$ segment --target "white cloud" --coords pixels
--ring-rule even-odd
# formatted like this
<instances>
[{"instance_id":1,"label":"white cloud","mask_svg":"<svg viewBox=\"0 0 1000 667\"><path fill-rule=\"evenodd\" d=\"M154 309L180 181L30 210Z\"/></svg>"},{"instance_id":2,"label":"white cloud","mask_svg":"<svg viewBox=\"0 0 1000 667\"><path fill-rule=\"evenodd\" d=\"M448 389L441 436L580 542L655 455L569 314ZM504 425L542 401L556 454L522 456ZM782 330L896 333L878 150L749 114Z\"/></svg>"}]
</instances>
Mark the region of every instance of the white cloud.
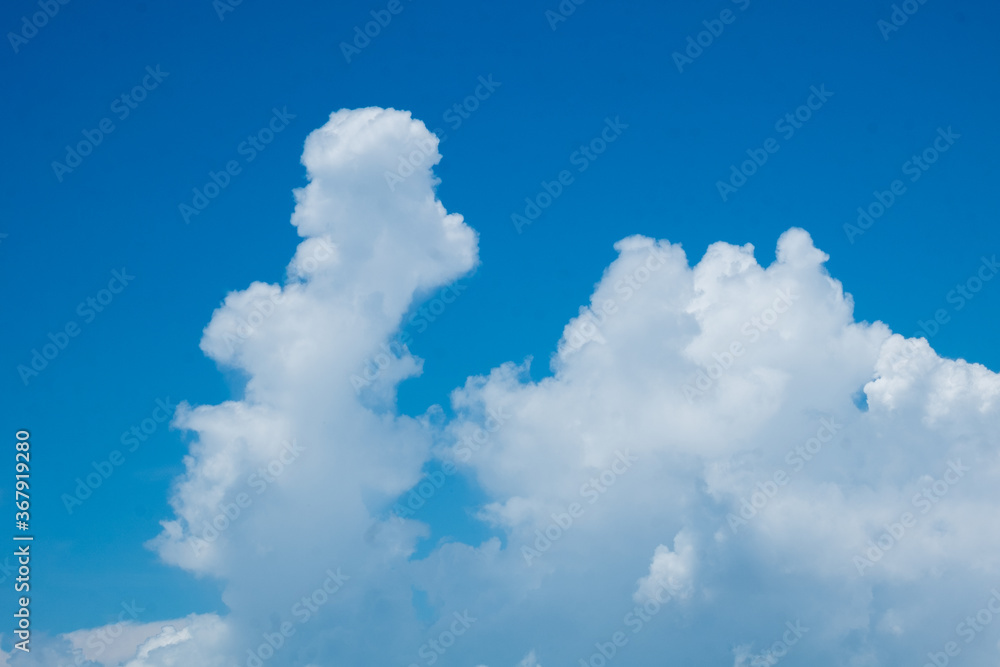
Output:
<instances>
[{"instance_id":1,"label":"white cloud","mask_svg":"<svg viewBox=\"0 0 1000 667\"><path fill-rule=\"evenodd\" d=\"M206 328L201 347L212 359L245 372L248 382L243 400L180 409L175 424L195 436L171 502L175 513L151 545L169 563L223 580L229 615L202 617L167 634L137 640L134 666L244 663L286 622L295 630L265 664L426 664L422 654L464 611L478 620L446 649L454 664L538 664L579 664L621 632L626 641L615 649L622 664L659 665L667 651L717 662L750 660L751 647L771 647L798 618L811 629L795 650L796 659L814 664L897 664L940 646L953 634L954 620L979 609L1000 569L1000 535L996 518L1000 377L980 365L940 358L924 341L911 346L882 323L855 322L852 299L824 267L827 257L800 228L779 237L775 263L762 268L749 247L716 242L693 268L679 245L638 236L623 239L586 305L553 344L552 376L533 383L519 359L469 380L450 397L457 418L442 426L438 414L415 420L394 414L395 387L422 366L406 353L358 395L348 379L393 335L413 301L475 269L477 234L435 199L432 158L391 192L383 181L402 155L437 142L424 126L401 111L364 109L338 112L307 140L303 160L311 182L298 192L293 222L304 238L281 286L258 283L227 297ZM453 460L488 496L480 514L504 535L479 544L444 543L423 560L409 559L426 525L382 520L389 505L420 480L422 466L433 456ZM306 616L303 607L338 567L350 578ZM641 605L661 582L676 598L653 617L642 617ZM413 609L414 589L425 592L430 619ZM474 451L462 444L480 428L488 435ZM991 641L964 648L967 657L994 650ZM864 386L869 410L859 411L851 397ZM529 566L521 550L526 544L540 552ZM288 442L303 449L290 461Z\"/></svg>"},{"instance_id":2,"label":"white cloud","mask_svg":"<svg viewBox=\"0 0 1000 667\"><path fill-rule=\"evenodd\" d=\"M638 581L638 587L632 598L638 603L663 597L686 598L690 596L693 588L694 571L694 546L688 534L682 531L674 539L674 551L662 544L656 548L649 570L649 574Z\"/></svg>"},{"instance_id":3,"label":"white cloud","mask_svg":"<svg viewBox=\"0 0 1000 667\"><path fill-rule=\"evenodd\" d=\"M534 651L531 651L525 658L518 663L517 667L542 667L538 662Z\"/></svg>"},{"instance_id":4,"label":"white cloud","mask_svg":"<svg viewBox=\"0 0 1000 667\"><path fill-rule=\"evenodd\" d=\"M166 625L155 635L148 638L137 646L133 658L125 663L123 667L173 667L177 665L197 665L207 667L226 667L232 664L232 658L226 655L230 630L225 622L213 614L199 616L195 615L171 624Z\"/></svg>"},{"instance_id":5,"label":"white cloud","mask_svg":"<svg viewBox=\"0 0 1000 667\"><path fill-rule=\"evenodd\" d=\"M407 113L389 110L340 111L307 139L303 159L310 183L296 192L297 205L292 220L304 237L282 286L256 283L227 297L206 328L201 348L220 363L238 368L248 376L245 399L216 406L181 407L174 425L196 434L184 475L171 500L177 515L151 544L167 562L227 580L225 602L234 610L225 620L236 628L229 649L239 654L258 645L274 619L296 623L296 603L321 583L327 568L340 568L352 578L339 595L358 603L385 588L402 622L414 613L397 590L416 540L425 530L418 524L372 523L388 502L418 482L433 437L426 423L391 415L396 383L420 370L418 361L405 354L358 397L349 379L395 330L414 299L467 273L477 264L477 234L456 214L448 214L434 196L430 166L438 160L435 137ZM382 181L383 172L417 144L431 148L432 159L390 194ZM358 620L347 602L341 611L324 610L326 625L338 614ZM281 460L290 441L302 450L292 461ZM400 634L398 641L420 643L417 631ZM321 623L311 621L300 633L321 633ZM385 577L384 568L398 568L398 575ZM368 611L374 622L381 612Z\"/></svg>"},{"instance_id":6,"label":"white cloud","mask_svg":"<svg viewBox=\"0 0 1000 667\"><path fill-rule=\"evenodd\" d=\"M131 622L123 622L87 630L80 630L65 634L63 638L67 640L74 652L78 652L84 659L104 665L115 666L132 658L136 652L136 647L164 632L167 627L185 628L187 620L181 619L176 621L138 624Z\"/></svg>"}]
</instances>

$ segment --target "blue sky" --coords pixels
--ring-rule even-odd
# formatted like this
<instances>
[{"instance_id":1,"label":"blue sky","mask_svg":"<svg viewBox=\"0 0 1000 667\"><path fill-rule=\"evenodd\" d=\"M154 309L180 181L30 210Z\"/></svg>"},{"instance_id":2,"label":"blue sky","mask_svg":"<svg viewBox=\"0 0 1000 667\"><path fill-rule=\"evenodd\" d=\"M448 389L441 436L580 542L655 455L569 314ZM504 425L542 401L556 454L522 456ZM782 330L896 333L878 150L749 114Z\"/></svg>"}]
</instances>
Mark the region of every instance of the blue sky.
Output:
<instances>
[{"instance_id":1,"label":"blue sky","mask_svg":"<svg viewBox=\"0 0 1000 667\"><path fill-rule=\"evenodd\" d=\"M409 350L424 360L423 373L398 384L398 414L420 417L433 405L443 405L442 421L458 418L448 396L469 377L531 356L530 380L546 378L564 327L589 300L623 237L639 234L681 245L694 266L712 243L751 244L762 267L773 263L778 236L800 226L829 257L826 268L854 298L854 317L911 337L941 309L949 319L929 340L938 355L1000 368L995 339L1000 286L988 283L959 309L954 294L1000 248L995 191L1000 140L995 121L999 9L991 2L929 0L885 39L877 23L893 14L892 2L806 4L789 2L639 3L584 2L553 29L545 11L559 11L557 2L516 2L493 6L401 0L399 13L347 63L341 46L386 3L242 3L219 16L218 2L69 2L27 41L5 47L2 70L6 127L0 257L7 317L3 332L4 433L30 428L34 440L35 629L53 635L115 622L124 600L144 606L142 622L226 611L224 580L174 567L144 545L174 513L168 502L194 436L156 420L157 401L208 406L243 397L245 374L219 366L198 348L203 331L226 295L258 281L280 284L300 238L288 221L296 204L291 190L307 186L302 144L334 111L374 106L409 111L440 136L437 197L478 233L478 265L457 280L465 289L423 331L411 325ZM431 533L416 553L424 558L443 535L476 544L506 531L471 518L466 510L497 499L464 477L425 510ZM68 512L61 497L122 444L122 434L152 418L155 429L82 505ZM574 179L520 234L511 219L566 169ZM203 211L186 221L180 207L233 160L240 170ZM898 179L905 189L870 228L851 240L844 228ZM723 201L717 185L772 138L779 148ZM731 21L680 73L673 57L725 10ZM72 321L81 329L35 377L17 371ZM52 167L104 119L115 126L71 172ZM793 133L775 126L822 88L830 94ZM17 0L0 11L3 33L16 32L38 4ZM621 131L581 172L578 151L616 121ZM948 148L914 181L905 164L941 137ZM108 287L118 271L134 276L99 312L82 305ZM482 78L497 82L466 119L447 112L476 92ZM242 143L273 121L281 128L260 151ZM146 80L145 97L125 112L119 99ZM441 288L417 292L411 313ZM7 483L0 506L13 512Z\"/></svg>"}]
</instances>

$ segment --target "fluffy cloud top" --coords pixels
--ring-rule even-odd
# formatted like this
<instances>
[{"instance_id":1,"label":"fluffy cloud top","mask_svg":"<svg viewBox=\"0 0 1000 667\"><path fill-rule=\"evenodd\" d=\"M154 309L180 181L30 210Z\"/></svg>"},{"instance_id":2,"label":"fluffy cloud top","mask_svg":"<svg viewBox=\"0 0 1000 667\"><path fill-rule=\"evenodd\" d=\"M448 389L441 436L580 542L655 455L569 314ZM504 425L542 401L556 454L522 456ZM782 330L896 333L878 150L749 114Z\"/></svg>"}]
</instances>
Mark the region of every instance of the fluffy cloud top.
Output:
<instances>
[{"instance_id":1,"label":"fluffy cloud top","mask_svg":"<svg viewBox=\"0 0 1000 667\"><path fill-rule=\"evenodd\" d=\"M436 138L406 112L371 108L336 113L307 139L303 157L310 183L298 192L292 221L303 238L282 285L256 283L227 297L206 328L201 347L210 357L247 374L245 398L215 406L183 406L175 423L194 437L171 501L175 514L150 544L166 562L225 582L226 617L205 616L139 640L127 665L404 665L603 664L660 665L667 655L699 664L771 665L780 654L802 664L871 666L918 662L955 640L967 665L996 658L996 626L955 624L986 607L1000 583L1000 532L997 525L999 377L981 365L941 358L923 341L906 340L881 323L855 322L851 297L823 266L828 258L802 229L792 228L778 239L775 263L761 267L749 246L714 243L693 268L679 245L638 236L622 239L590 298L553 346L552 376L533 383L518 360L471 378L450 396L456 419L408 418L394 413L395 387L423 363L402 349L360 393L350 380L394 334L411 305L477 266L477 235L435 198ZM388 516L393 502L420 482L425 464L434 458L453 465L488 496L478 516L503 535L480 544L444 543L420 560L412 557L426 524ZM428 158L390 191L383 176L416 150ZM867 410L853 400L863 389Z\"/></svg>"}]
</instances>

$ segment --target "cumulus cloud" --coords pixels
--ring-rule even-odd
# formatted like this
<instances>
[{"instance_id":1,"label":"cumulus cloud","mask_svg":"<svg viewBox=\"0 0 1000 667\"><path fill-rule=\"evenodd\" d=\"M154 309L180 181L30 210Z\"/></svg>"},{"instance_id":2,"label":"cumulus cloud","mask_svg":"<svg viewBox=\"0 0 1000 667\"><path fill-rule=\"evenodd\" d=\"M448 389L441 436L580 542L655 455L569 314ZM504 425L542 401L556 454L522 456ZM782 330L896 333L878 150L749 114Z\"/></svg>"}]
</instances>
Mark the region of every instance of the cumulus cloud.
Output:
<instances>
[{"instance_id":1,"label":"cumulus cloud","mask_svg":"<svg viewBox=\"0 0 1000 667\"><path fill-rule=\"evenodd\" d=\"M685 598L690 595L693 587L694 546L688 535L682 531L674 538L674 551L663 545L657 546L647 576L639 580L637 590L633 597L636 602L643 603L651 599L660 600L663 596Z\"/></svg>"},{"instance_id":2,"label":"cumulus cloud","mask_svg":"<svg viewBox=\"0 0 1000 667\"><path fill-rule=\"evenodd\" d=\"M905 339L880 322L856 322L851 297L824 266L828 258L799 227L781 234L774 263L761 267L750 245L713 244L693 267L680 245L639 235L621 239L588 300L554 343L549 377L532 382L526 360L514 360L467 381L449 397L455 417L446 423L436 409L417 419L396 414L397 383L420 372L422 362L400 347L382 373L359 387L349 379L396 334L407 311L427 295L476 268L478 235L435 197L436 137L406 112L371 108L336 113L307 139L302 159L310 182L297 192L292 222L303 238L281 285L255 283L226 297L205 329L201 347L213 360L246 374L245 396L217 406L182 406L174 425L191 435L190 451L170 500L174 512L150 546L168 563L223 581L227 615L198 617L135 640L128 667L176 664L231 665L390 664L575 664L612 651L623 664L660 665L666 654L747 665L779 644L808 664L890 665L920 657L956 638L955 620L981 609L1000 570L1000 533L996 526L1000 377L980 364L942 358L923 340ZM417 517L393 520L388 508L421 480L426 463L448 463L487 496L477 516L501 534L480 544L446 541L418 560L412 555L429 528ZM428 158L389 190L383 176L415 150ZM962 648L967 660L995 655L994 641L985 637ZM649 605L665 589L671 604ZM861 390L868 409L853 400Z\"/></svg>"},{"instance_id":3,"label":"cumulus cloud","mask_svg":"<svg viewBox=\"0 0 1000 667\"><path fill-rule=\"evenodd\" d=\"M420 371L418 362L404 348L388 369L360 393L349 380L395 331L414 300L472 270L477 262L477 235L457 214L448 213L436 198L430 166L437 162L436 138L406 112L379 109L335 112L328 123L307 137L303 159L310 183L298 191L292 222L304 238L288 268L288 278L283 285L256 284L228 296L206 328L201 348L219 363L240 369L248 378L244 399L215 406L181 406L174 425L196 435L185 473L171 500L177 517L163 523L163 533L149 544L169 563L227 580L225 601L233 611L224 621L235 629L227 650L248 659L275 625L303 623L298 637L310 634L320 646L338 622L367 617L372 624L414 616L400 592L401 577L423 526L378 521L386 504L418 482L433 439L426 422L392 415L396 383ZM433 155L425 165L389 194L381 177L403 154L419 145ZM311 600L332 568L349 578L336 601L320 611ZM320 649L301 639L295 651L282 649L281 660ZM355 637L357 651L373 638ZM380 619L380 604L395 608ZM366 613L351 606L372 604ZM340 630L354 637L357 627Z\"/></svg>"},{"instance_id":4,"label":"cumulus cloud","mask_svg":"<svg viewBox=\"0 0 1000 667\"><path fill-rule=\"evenodd\" d=\"M135 655L137 647L164 633L167 629L177 627L183 629L188 623L187 618L175 621L138 624L133 622L121 622L97 628L76 631L62 635L69 643L72 651L85 660L104 665L115 666L127 661Z\"/></svg>"}]
</instances>

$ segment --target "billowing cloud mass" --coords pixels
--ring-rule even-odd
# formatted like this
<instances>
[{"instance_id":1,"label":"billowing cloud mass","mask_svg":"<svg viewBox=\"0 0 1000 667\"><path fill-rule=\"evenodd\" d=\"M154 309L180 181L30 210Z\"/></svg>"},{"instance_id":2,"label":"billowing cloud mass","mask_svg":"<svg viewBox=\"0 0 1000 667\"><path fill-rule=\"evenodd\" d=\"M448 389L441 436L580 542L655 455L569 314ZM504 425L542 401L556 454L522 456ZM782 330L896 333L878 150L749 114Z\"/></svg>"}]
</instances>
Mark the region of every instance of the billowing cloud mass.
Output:
<instances>
[{"instance_id":1,"label":"billowing cloud mass","mask_svg":"<svg viewBox=\"0 0 1000 667\"><path fill-rule=\"evenodd\" d=\"M749 247L716 242L694 266L676 243L638 236L624 237L587 302L553 345L551 376L532 382L521 359L470 379L451 395L452 421L433 410L418 420L395 413L395 387L424 363L396 345L385 350L409 308L477 267L477 233L435 198L437 138L406 112L370 108L336 113L307 139L303 159L310 183L297 192L293 222L302 238L283 285L256 283L227 297L206 327L201 347L210 358L247 376L245 397L216 406L181 406L174 423L193 440L171 500L174 512L150 546L169 564L222 580L228 613L163 621L170 628L136 635L129 655L96 664L153 667L172 665L534 665L793 664L870 666L927 663L942 657L968 665L996 663L1000 629L1000 515L997 511L1000 377L981 365L942 358L923 340L904 339L882 323L855 322L851 297L823 266L828 258L803 229L791 228L777 240L776 261L762 268ZM420 515L392 510L435 460L477 484L487 498L476 516L500 535L481 543L445 542L417 559L415 547L430 532ZM417 168L389 190L384 175L397 170L402 155Z\"/></svg>"}]
</instances>

